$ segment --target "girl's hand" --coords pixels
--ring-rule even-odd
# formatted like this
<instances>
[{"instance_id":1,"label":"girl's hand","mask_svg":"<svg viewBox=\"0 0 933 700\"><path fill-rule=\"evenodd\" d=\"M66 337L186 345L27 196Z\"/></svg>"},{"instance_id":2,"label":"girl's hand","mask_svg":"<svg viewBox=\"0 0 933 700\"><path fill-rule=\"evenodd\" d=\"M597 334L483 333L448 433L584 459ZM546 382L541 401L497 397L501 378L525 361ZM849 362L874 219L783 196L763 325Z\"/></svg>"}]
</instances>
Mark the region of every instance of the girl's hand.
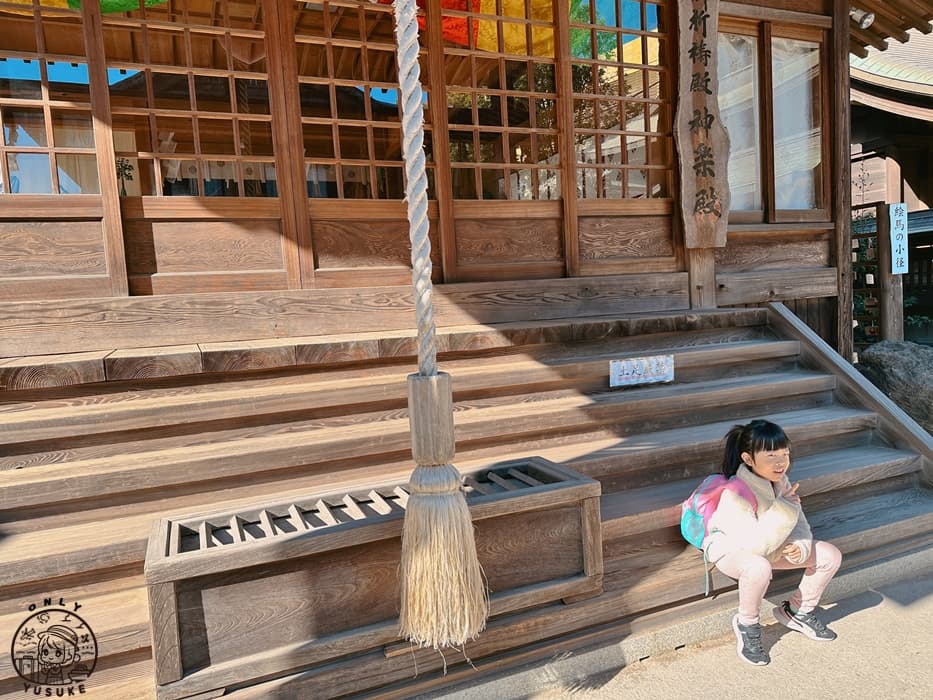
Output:
<instances>
[{"instance_id":1,"label":"girl's hand","mask_svg":"<svg viewBox=\"0 0 933 700\"><path fill-rule=\"evenodd\" d=\"M801 501L800 497L797 493L800 483L801 482L795 482L781 494L782 498L791 503L799 505Z\"/></svg>"},{"instance_id":2,"label":"girl's hand","mask_svg":"<svg viewBox=\"0 0 933 700\"><path fill-rule=\"evenodd\" d=\"M794 544L786 545L782 550L782 555L791 562L799 562L803 556L798 545Z\"/></svg>"}]
</instances>

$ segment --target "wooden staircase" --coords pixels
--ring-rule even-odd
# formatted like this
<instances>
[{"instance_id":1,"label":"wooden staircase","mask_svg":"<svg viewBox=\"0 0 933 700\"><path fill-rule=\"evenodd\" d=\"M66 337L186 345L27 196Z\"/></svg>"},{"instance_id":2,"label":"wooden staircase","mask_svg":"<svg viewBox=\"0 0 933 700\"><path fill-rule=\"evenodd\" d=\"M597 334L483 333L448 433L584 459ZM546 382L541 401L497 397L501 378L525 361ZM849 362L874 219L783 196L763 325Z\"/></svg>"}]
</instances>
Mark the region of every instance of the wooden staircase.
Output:
<instances>
[{"instance_id":1,"label":"wooden staircase","mask_svg":"<svg viewBox=\"0 0 933 700\"><path fill-rule=\"evenodd\" d=\"M834 541L845 553L845 568L933 545L933 494L920 484L933 478L933 443L928 435L842 363L779 304L764 308L548 322L548 333L532 333L535 323L456 330L473 342L442 343L441 368L453 376L458 467L465 472L503 460L538 455L600 480L606 577L604 594L568 605L549 605L497 618L468 651L479 672L521 662L559 646L612 632L607 626L697 602L703 591L702 560L678 535L679 504L702 476L717 469L723 435L733 423L764 416L784 426L793 442L794 473L816 536ZM87 685L108 698L154 698L147 599L141 570L151 523L168 514L240 507L322 490L360 489L372 484L405 480L410 470L405 376L415 369L410 357L340 363L334 360L287 369L179 376L0 392L0 628L9 637L27 614L28 606L49 597L78 603L97 638L101 659ZM440 676L438 655L424 650L392 661L381 648L351 660L233 692L233 697L332 697L379 689L384 696L401 696L478 672L452 659L452 676ZM673 353L675 383L609 391L608 359ZM7 654L0 656L0 697L20 696L23 689ZM717 575L712 582L719 592L735 584ZM413 679L412 655L421 673Z\"/></svg>"}]
</instances>

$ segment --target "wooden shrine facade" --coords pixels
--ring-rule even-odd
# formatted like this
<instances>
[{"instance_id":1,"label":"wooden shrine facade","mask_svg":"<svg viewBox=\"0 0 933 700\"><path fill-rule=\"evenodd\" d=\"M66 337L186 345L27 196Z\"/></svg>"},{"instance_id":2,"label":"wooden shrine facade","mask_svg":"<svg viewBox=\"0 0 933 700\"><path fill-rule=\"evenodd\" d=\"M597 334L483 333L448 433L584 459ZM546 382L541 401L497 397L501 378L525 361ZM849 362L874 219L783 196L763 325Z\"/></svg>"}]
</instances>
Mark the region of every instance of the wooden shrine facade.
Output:
<instances>
[{"instance_id":1,"label":"wooden shrine facade","mask_svg":"<svg viewBox=\"0 0 933 700\"><path fill-rule=\"evenodd\" d=\"M40 0L0 1L0 299L6 302L219 292L257 292L408 285L410 276L395 46L390 5L356 0L284 1L176 0L103 15L95 2L71 11ZM427 0L419 2L435 282L492 282L648 274L659 283L637 291L644 298L682 287L689 307L713 307L785 300L813 313L825 338L845 328L838 259L848 259L848 4L840 0L718 1L717 88L714 95L733 145L728 160L731 201L726 240L709 247L687 247L679 211L683 179L673 133L686 18L715 0Z\"/></svg>"}]
</instances>

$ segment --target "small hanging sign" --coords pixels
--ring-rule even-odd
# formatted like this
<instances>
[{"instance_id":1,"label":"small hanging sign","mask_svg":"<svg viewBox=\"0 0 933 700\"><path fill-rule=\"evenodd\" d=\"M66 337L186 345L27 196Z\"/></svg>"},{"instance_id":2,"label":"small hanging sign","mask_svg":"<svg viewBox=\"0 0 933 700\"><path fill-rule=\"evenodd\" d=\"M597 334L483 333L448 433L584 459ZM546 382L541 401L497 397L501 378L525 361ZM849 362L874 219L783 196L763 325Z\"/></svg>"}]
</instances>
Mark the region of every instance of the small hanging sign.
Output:
<instances>
[{"instance_id":1,"label":"small hanging sign","mask_svg":"<svg viewBox=\"0 0 933 700\"><path fill-rule=\"evenodd\" d=\"M891 274L904 274L908 272L908 224L906 203L896 203L889 206L891 250Z\"/></svg>"},{"instance_id":2,"label":"small hanging sign","mask_svg":"<svg viewBox=\"0 0 933 700\"><path fill-rule=\"evenodd\" d=\"M610 388L645 384L671 382L674 378L674 355L661 355L657 356L630 358L610 361Z\"/></svg>"}]
</instances>

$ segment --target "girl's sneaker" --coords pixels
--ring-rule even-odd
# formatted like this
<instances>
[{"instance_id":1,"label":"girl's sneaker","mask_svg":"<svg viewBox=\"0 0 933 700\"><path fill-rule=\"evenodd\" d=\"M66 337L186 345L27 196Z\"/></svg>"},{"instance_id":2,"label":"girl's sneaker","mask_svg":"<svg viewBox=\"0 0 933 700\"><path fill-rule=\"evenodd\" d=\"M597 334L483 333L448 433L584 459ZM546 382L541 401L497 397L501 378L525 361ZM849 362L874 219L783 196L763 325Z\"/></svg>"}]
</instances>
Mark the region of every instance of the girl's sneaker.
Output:
<instances>
[{"instance_id":1,"label":"girl's sneaker","mask_svg":"<svg viewBox=\"0 0 933 700\"><path fill-rule=\"evenodd\" d=\"M763 647L761 640L761 624L744 625L738 621L738 615L734 615L732 622L737 641L737 653L740 659L753 665L762 666L770 663L770 657Z\"/></svg>"},{"instance_id":2,"label":"girl's sneaker","mask_svg":"<svg viewBox=\"0 0 933 700\"><path fill-rule=\"evenodd\" d=\"M788 601L783 601L779 607L774 608L774 614L776 619L790 629L800 632L811 639L819 641L831 641L837 638L837 634L825 626L816 616L813 612L806 613L792 612Z\"/></svg>"}]
</instances>

